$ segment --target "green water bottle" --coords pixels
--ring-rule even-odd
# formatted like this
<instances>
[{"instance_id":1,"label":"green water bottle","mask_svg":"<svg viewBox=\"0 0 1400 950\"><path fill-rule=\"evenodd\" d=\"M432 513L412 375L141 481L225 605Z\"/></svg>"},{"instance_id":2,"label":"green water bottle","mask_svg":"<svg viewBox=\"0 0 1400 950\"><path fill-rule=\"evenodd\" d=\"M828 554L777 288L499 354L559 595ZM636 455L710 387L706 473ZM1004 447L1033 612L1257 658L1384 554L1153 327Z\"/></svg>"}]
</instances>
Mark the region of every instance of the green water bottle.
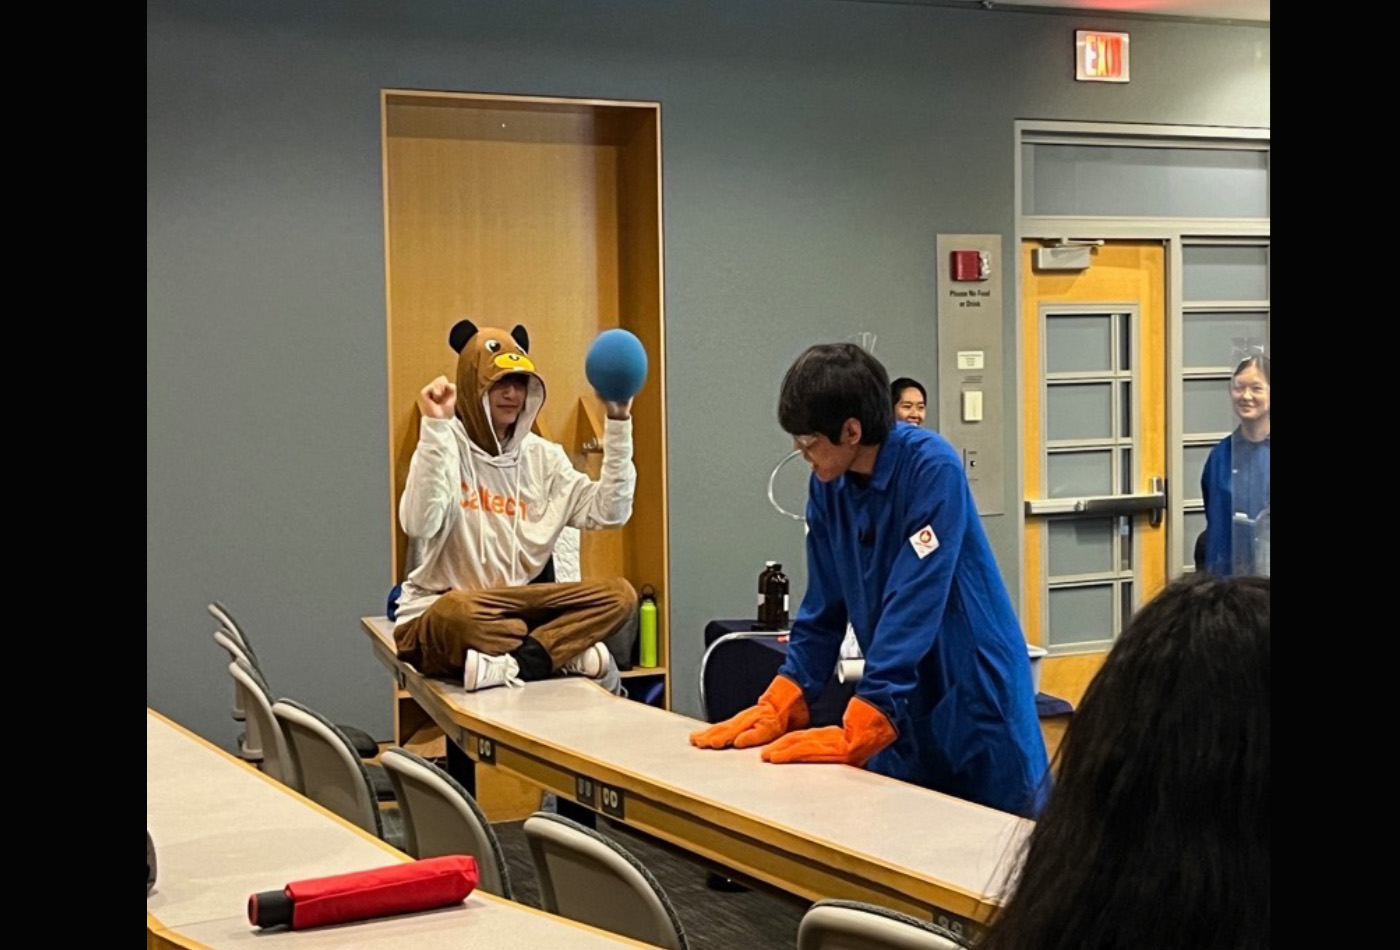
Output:
<instances>
[{"instance_id":1,"label":"green water bottle","mask_svg":"<svg viewBox=\"0 0 1400 950\"><path fill-rule=\"evenodd\" d=\"M640 593L639 620L639 657L638 666L648 668L657 667L657 607L654 589L648 585L643 587Z\"/></svg>"}]
</instances>

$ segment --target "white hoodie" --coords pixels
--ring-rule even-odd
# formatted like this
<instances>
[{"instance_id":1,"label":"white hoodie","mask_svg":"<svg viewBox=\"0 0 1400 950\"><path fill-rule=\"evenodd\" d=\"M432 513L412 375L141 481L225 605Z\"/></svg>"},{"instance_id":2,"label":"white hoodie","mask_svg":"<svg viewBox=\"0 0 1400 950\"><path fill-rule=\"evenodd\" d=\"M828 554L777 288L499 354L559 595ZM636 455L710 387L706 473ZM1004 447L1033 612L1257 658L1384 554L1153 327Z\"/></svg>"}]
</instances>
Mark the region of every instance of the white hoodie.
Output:
<instances>
[{"instance_id":1,"label":"white hoodie","mask_svg":"<svg viewBox=\"0 0 1400 950\"><path fill-rule=\"evenodd\" d=\"M631 516L636 479L632 458L632 421L605 420L601 477L596 482L574 468L563 448L528 431L543 401L543 387L533 377L525 405L512 433L495 457L472 442L460 417L443 420L424 417L399 508L400 523L409 537L423 540L423 560L404 582L395 625L418 617L440 596L448 590L522 586L537 576L554 551L559 536L566 526L589 529L623 526Z\"/></svg>"}]
</instances>

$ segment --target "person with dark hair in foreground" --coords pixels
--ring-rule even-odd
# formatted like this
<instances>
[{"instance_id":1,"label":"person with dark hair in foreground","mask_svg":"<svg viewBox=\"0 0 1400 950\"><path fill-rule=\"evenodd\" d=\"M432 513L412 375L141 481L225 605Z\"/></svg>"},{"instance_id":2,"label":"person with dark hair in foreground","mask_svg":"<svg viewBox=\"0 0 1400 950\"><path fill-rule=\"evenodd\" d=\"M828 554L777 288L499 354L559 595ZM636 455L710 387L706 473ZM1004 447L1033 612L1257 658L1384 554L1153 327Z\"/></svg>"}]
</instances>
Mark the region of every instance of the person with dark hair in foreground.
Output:
<instances>
[{"instance_id":1,"label":"person with dark hair in foreground","mask_svg":"<svg viewBox=\"0 0 1400 950\"><path fill-rule=\"evenodd\" d=\"M925 419L927 397L925 387L916 380L908 377L899 377L891 383L891 395L895 420L922 426Z\"/></svg>"},{"instance_id":2,"label":"person with dark hair in foreground","mask_svg":"<svg viewBox=\"0 0 1400 950\"><path fill-rule=\"evenodd\" d=\"M807 514L808 587L791 628L788 657L757 705L691 736L691 743L707 748L764 746L765 762L834 762L858 766L1010 812L1031 815L1037 811L1049 765L1034 704L1027 647L976 510L958 452L940 435L913 425L894 425L887 372L875 358L852 343L812 346L789 369L780 390L779 422L812 467ZM849 620L865 659L865 670L840 726L809 730L808 700L817 698L830 676Z\"/></svg>"},{"instance_id":3,"label":"person with dark hair in foreground","mask_svg":"<svg viewBox=\"0 0 1400 950\"><path fill-rule=\"evenodd\" d=\"M1060 753L1055 788L1027 843L1016 889L978 950L1256 950L1270 945L1270 589L1267 577L1225 579L1197 573L1173 583L1137 614L1110 652L1069 725Z\"/></svg>"}]
</instances>

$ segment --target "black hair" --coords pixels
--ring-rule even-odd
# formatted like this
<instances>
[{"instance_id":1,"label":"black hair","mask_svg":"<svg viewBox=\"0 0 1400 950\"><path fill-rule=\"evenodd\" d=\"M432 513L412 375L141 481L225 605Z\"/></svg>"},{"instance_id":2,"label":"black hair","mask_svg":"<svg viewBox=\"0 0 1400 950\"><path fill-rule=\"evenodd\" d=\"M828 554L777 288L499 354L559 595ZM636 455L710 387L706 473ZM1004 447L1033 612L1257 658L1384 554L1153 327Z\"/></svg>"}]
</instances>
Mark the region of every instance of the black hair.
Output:
<instances>
[{"instance_id":1,"label":"black hair","mask_svg":"<svg viewBox=\"0 0 1400 950\"><path fill-rule=\"evenodd\" d=\"M503 375L492 383L492 388L498 384L509 382L526 387L528 390L530 380L533 374L525 372L513 372Z\"/></svg>"},{"instance_id":2,"label":"black hair","mask_svg":"<svg viewBox=\"0 0 1400 950\"><path fill-rule=\"evenodd\" d=\"M899 377L891 383L890 388L892 405L897 405L905 389L914 388L918 390L926 403L927 393L925 387L915 379L908 377Z\"/></svg>"},{"instance_id":3,"label":"black hair","mask_svg":"<svg viewBox=\"0 0 1400 950\"><path fill-rule=\"evenodd\" d=\"M1111 650L1070 723L1057 759L1058 779L1027 843L1015 891L994 923L980 950L1105 950L1130 947L1145 950L1262 950L1270 946L1270 591L1268 577L1221 578L1198 573L1174 582L1136 615Z\"/></svg>"},{"instance_id":4,"label":"black hair","mask_svg":"<svg viewBox=\"0 0 1400 950\"><path fill-rule=\"evenodd\" d=\"M1237 364L1231 375L1232 380L1245 370L1251 367L1257 368L1263 377L1266 383L1270 383L1270 359L1267 355L1257 354L1243 359Z\"/></svg>"},{"instance_id":5,"label":"black hair","mask_svg":"<svg viewBox=\"0 0 1400 950\"><path fill-rule=\"evenodd\" d=\"M791 435L821 434L838 444L846 419L853 418L861 423L861 445L882 444L894 422L887 374L881 363L864 349L852 343L816 344L801 354L788 370L782 382L778 407L779 423Z\"/></svg>"}]
</instances>

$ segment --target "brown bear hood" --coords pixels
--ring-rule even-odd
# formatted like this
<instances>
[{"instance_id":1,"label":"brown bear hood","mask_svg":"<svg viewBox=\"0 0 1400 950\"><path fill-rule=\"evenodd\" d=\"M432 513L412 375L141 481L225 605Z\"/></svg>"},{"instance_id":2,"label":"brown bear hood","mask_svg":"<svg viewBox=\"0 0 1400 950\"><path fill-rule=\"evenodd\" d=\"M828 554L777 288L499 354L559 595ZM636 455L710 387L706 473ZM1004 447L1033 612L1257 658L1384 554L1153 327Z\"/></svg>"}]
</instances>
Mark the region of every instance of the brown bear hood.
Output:
<instances>
[{"instance_id":1,"label":"brown bear hood","mask_svg":"<svg viewBox=\"0 0 1400 950\"><path fill-rule=\"evenodd\" d=\"M458 352L456 413L463 423L470 440L490 456L506 454L518 446L529 431L544 402L546 389L527 353L529 341L525 327L518 325L510 331L489 327L478 328L468 319L454 325L450 335L450 345ZM504 441L498 442L491 422L487 395L492 385L503 378L515 374L525 375L528 380L525 403L517 420Z\"/></svg>"}]
</instances>

